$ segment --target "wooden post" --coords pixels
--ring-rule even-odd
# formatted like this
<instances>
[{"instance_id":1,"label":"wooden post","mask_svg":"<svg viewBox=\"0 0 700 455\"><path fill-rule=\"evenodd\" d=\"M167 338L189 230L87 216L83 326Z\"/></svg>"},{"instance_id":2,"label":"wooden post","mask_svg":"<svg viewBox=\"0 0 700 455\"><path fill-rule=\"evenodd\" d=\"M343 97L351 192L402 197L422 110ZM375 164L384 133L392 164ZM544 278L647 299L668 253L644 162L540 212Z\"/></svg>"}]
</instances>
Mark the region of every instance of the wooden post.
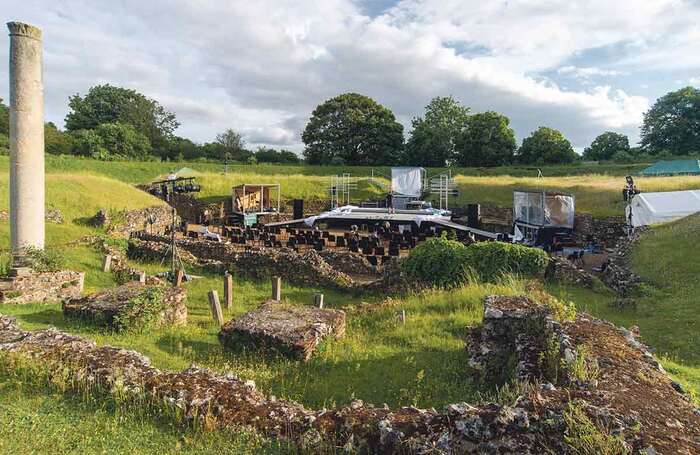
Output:
<instances>
[{"instance_id":1,"label":"wooden post","mask_svg":"<svg viewBox=\"0 0 700 455\"><path fill-rule=\"evenodd\" d=\"M405 310L401 310L401 311L399 314L400 319L402 324L405 325L406 323L406 312Z\"/></svg>"},{"instance_id":2,"label":"wooden post","mask_svg":"<svg viewBox=\"0 0 700 455\"><path fill-rule=\"evenodd\" d=\"M184 271L181 269L177 269L175 273L173 284L174 287L181 287L184 277Z\"/></svg>"},{"instance_id":3,"label":"wooden post","mask_svg":"<svg viewBox=\"0 0 700 455\"><path fill-rule=\"evenodd\" d=\"M102 264L102 271L105 272L109 272L111 268L111 266L112 256L108 254L104 256Z\"/></svg>"},{"instance_id":4,"label":"wooden post","mask_svg":"<svg viewBox=\"0 0 700 455\"><path fill-rule=\"evenodd\" d=\"M147 278L146 272L142 271L138 271L137 273L136 271L136 279L139 283L144 284L146 283L146 276Z\"/></svg>"},{"instance_id":5,"label":"wooden post","mask_svg":"<svg viewBox=\"0 0 700 455\"><path fill-rule=\"evenodd\" d=\"M272 280L272 300L279 301L281 301L281 293L282 281L280 277L273 277Z\"/></svg>"},{"instance_id":6,"label":"wooden post","mask_svg":"<svg viewBox=\"0 0 700 455\"><path fill-rule=\"evenodd\" d=\"M314 299L314 304L317 308L322 309L324 304L324 295L322 294L315 294Z\"/></svg>"},{"instance_id":7,"label":"wooden post","mask_svg":"<svg viewBox=\"0 0 700 455\"><path fill-rule=\"evenodd\" d=\"M233 280L231 273L226 272L224 276L224 307L229 310L232 306Z\"/></svg>"},{"instance_id":8,"label":"wooden post","mask_svg":"<svg viewBox=\"0 0 700 455\"><path fill-rule=\"evenodd\" d=\"M224 321L221 306L220 306L218 294L216 290L212 290L208 292L208 297L213 318L219 326L223 325Z\"/></svg>"}]
</instances>

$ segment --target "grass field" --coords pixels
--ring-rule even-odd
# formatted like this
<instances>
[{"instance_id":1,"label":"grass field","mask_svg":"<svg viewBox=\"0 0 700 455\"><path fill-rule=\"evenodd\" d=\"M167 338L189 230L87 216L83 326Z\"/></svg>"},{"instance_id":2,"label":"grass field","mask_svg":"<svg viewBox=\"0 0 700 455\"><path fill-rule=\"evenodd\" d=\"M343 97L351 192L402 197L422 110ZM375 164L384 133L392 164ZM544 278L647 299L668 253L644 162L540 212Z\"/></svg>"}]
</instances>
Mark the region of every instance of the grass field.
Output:
<instances>
[{"instance_id":1,"label":"grass field","mask_svg":"<svg viewBox=\"0 0 700 455\"><path fill-rule=\"evenodd\" d=\"M206 299L207 290L222 288L221 277L198 269L203 278L188 284L190 321L187 327L155 330L137 335L105 332L64 318L58 305L0 305L0 313L15 315L25 329L53 326L105 343L134 349L150 357L157 367L180 370L193 363L254 380L262 390L315 407L339 405L358 397L376 404L432 406L437 407L449 402L476 400L479 393L465 377L464 335L466 326L480 321L483 296L492 293L512 294L523 291L523 283L513 279L500 285L474 284L455 291L429 293L396 300L376 312L361 311L365 304L377 303L381 297L360 297L321 289L284 285L283 294L291 303L308 304L315 292L324 292L328 306L348 310L347 338L322 344L317 357L304 364L244 351L226 352L219 346ZM329 174L339 173L340 169L290 166L234 166L226 176L217 164L111 163L50 157L47 163L47 204L60 209L66 221L64 225L46 224L49 247L61 249L71 267L86 272L87 291L115 285L112 274L99 272L101 255L89 246L67 246L68 242L101 232L83 223L101 208L139 208L161 202L132 187L184 166L194 168L204 187L203 198L225 198L234 184L282 182L283 197L325 197ZM98 402L87 402L5 377L0 377L0 452L86 452L151 453L277 450L245 435L215 434L202 435L172 427L171 423L123 412ZM693 248L700 233L699 216L657 228L638 247L635 258L637 272L655 282L635 310L619 310L608 305L614 296L609 291L553 286L551 291L576 302L578 308L625 326L639 325L644 339L663 356L663 365L690 389L700 394L699 288L697 278L700 265ZM485 201L509 206L512 188L552 188L576 193L578 209L604 215L620 213L621 177L631 169L622 167L610 170L608 175L551 176L540 180L525 176L532 170L508 167L509 176L490 176L476 169L457 177L461 190L460 203ZM230 318L255 306L269 296L269 283L236 279L233 309L225 317ZM700 188L700 178L640 179L638 185L645 190ZM0 174L0 209L7 209L7 172ZM7 250L9 228L6 222L0 222L0 246ZM399 324L396 313L406 309L407 325ZM152 272L162 269L157 263L138 265ZM378 189L367 186L360 189L367 195L379 194Z\"/></svg>"}]
</instances>

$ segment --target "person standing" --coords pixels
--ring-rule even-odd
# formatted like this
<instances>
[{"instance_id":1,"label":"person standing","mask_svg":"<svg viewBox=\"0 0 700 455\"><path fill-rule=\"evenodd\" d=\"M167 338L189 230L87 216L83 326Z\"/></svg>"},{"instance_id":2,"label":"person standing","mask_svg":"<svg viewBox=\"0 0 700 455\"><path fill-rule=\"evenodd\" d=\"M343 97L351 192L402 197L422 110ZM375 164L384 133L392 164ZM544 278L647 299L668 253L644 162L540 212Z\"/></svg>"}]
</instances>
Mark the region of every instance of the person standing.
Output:
<instances>
[{"instance_id":1,"label":"person standing","mask_svg":"<svg viewBox=\"0 0 700 455\"><path fill-rule=\"evenodd\" d=\"M391 192L388 192L386 196L386 206L388 210L388 213L395 213L393 206L393 196Z\"/></svg>"}]
</instances>

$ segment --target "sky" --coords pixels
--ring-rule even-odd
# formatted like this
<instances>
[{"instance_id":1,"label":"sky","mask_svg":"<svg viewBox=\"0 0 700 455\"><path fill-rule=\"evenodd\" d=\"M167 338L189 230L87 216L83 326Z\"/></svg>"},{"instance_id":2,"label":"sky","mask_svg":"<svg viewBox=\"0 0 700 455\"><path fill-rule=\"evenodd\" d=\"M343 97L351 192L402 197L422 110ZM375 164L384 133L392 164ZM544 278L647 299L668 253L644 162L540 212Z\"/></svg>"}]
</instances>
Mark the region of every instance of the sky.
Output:
<instances>
[{"instance_id":1,"label":"sky","mask_svg":"<svg viewBox=\"0 0 700 455\"><path fill-rule=\"evenodd\" d=\"M322 101L344 92L361 92L392 110L408 135L413 117L422 115L431 97L451 95L474 112L495 111L508 115L519 142L541 125L560 129L579 152L604 130L625 133L635 145L644 113L662 94L689 85L700 86L700 0L531 0L527 1L499 0L318 0L243 0L49 0L0 0L0 19L27 22L42 28L44 36L45 119L63 126L69 95L86 93L91 86L106 83L131 88L157 100L176 115L181 124L175 134L201 142L213 141L216 134L230 127L242 133L249 147L266 146L302 151L301 133L313 109ZM5 33L0 48L0 98L8 99L7 67L9 39Z\"/></svg>"}]
</instances>

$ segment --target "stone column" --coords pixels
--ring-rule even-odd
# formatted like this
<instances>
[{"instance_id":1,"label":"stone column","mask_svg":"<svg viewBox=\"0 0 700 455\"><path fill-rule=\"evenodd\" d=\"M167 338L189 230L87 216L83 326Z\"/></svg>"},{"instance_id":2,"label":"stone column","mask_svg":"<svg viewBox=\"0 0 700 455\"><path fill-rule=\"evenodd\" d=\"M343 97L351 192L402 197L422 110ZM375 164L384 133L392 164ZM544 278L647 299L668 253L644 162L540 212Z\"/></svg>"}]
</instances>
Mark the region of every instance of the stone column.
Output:
<instances>
[{"instance_id":1,"label":"stone column","mask_svg":"<svg viewBox=\"0 0 700 455\"><path fill-rule=\"evenodd\" d=\"M24 23L11 22L7 24L10 34L10 170L10 217L12 250L15 256L15 266L20 266L22 253L25 247L44 248L45 236L44 113L42 63L42 34L40 29Z\"/></svg>"}]
</instances>

